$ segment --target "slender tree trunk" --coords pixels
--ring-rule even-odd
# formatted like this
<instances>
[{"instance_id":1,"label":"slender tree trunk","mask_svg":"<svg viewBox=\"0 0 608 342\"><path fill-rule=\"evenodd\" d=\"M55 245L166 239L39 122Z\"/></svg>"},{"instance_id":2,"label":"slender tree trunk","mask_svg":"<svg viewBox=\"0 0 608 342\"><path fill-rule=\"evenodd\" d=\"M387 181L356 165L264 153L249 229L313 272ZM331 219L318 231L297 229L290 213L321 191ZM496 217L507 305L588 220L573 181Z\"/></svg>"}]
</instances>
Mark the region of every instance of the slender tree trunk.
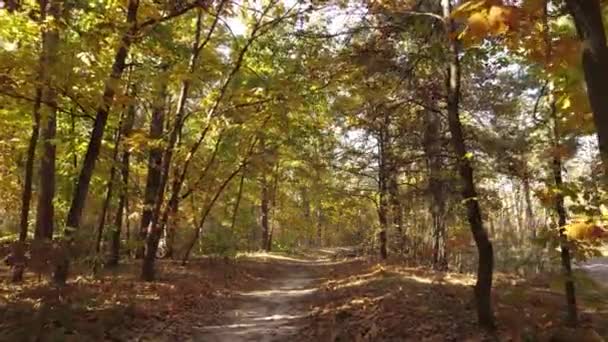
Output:
<instances>
[{"instance_id":1,"label":"slender tree trunk","mask_svg":"<svg viewBox=\"0 0 608 342\"><path fill-rule=\"evenodd\" d=\"M29 214L32 195L32 189L34 164L36 149L40 126L41 88L36 90L36 96L34 104L32 130L28 146L25 170L24 185L21 200L20 223L19 239L18 243L14 248L13 255L15 255L13 268L12 279L13 283L21 282L23 278L23 274L25 267L25 242L27 238L29 223Z\"/></svg>"},{"instance_id":2,"label":"slender tree trunk","mask_svg":"<svg viewBox=\"0 0 608 342\"><path fill-rule=\"evenodd\" d=\"M552 168L556 190L555 207L558 217L560 246L561 252L560 254L563 274L565 279L565 291L567 311L567 320L569 325L576 326L578 322L578 317L574 282L573 278L569 242L566 234L567 214L564 202L564 197L562 191L563 186L562 171L562 162L561 157L558 151L561 143L560 131L555 98L551 94L551 112L553 121L554 149L552 164Z\"/></svg>"},{"instance_id":3,"label":"slender tree trunk","mask_svg":"<svg viewBox=\"0 0 608 342\"><path fill-rule=\"evenodd\" d=\"M532 203L531 194L530 179L528 175L524 175L523 181L523 187L526 204L526 226L530 231L530 235L532 239L536 239L536 226L534 220L533 206Z\"/></svg>"},{"instance_id":4,"label":"slender tree trunk","mask_svg":"<svg viewBox=\"0 0 608 342\"><path fill-rule=\"evenodd\" d=\"M123 73L126 67L126 59L128 54L137 30L137 15L139 4L139 0L129 0L127 8L127 30L123 35L119 46L115 54L111 72L105 85L103 94L100 105L97 109L95 119L88 146L76 186L68 213L66 223L67 228L65 232L67 240L67 244L64 248L64 254L56 267L53 277L54 281L58 284L65 284L68 276L70 259L69 252L70 246L72 242L72 231L79 228L88 193L90 183L98 156L100 151L101 144L110 109L113 103L116 92L116 85L120 82Z\"/></svg>"},{"instance_id":5,"label":"slender tree trunk","mask_svg":"<svg viewBox=\"0 0 608 342\"><path fill-rule=\"evenodd\" d=\"M166 74L166 70L162 70L163 73L155 103L150 124L149 134L149 138L153 141L153 145L150 151L148 159L148 170L145 190L144 191L144 205L142 213L139 235L138 235L141 245L136 250L136 256L141 259L144 255L144 242L146 238L148 227L152 219L153 210L159 189L161 178L162 157L163 151L159 142L163 134L167 88L168 79Z\"/></svg>"},{"instance_id":6,"label":"slender tree trunk","mask_svg":"<svg viewBox=\"0 0 608 342\"><path fill-rule=\"evenodd\" d=\"M260 217L262 232L262 240L261 249L268 252L268 246L270 230L269 224L270 200L270 193L266 175L262 175L261 194L261 205L260 203L261 219Z\"/></svg>"},{"instance_id":7,"label":"slender tree trunk","mask_svg":"<svg viewBox=\"0 0 608 342\"><path fill-rule=\"evenodd\" d=\"M130 156L129 148L123 147L122 158L120 168L122 178L119 201L115 216L114 229L112 232L110 240L110 254L108 259L107 266L112 267L118 265L120 257L121 235L124 213L128 211L128 207ZM121 136L128 138L131 134L134 125L137 109L135 101L137 90L137 86L133 83L129 93L131 100L127 108L124 123L121 124ZM128 220L127 218L126 229L128 233ZM117 144L119 147L120 139Z\"/></svg>"},{"instance_id":8,"label":"slender tree trunk","mask_svg":"<svg viewBox=\"0 0 608 342\"><path fill-rule=\"evenodd\" d=\"M273 178L271 198L270 204L269 217L274 217L277 207L277 195L279 183L279 175L280 163L278 159L275 161L276 165L273 174ZM266 249L269 253L272 249L274 232L275 225L273 225L271 220L269 223L269 233L267 245ZM318 236L319 246L322 246L322 226L318 226ZM319 224L321 221L319 219Z\"/></svg>"},{"instance_id":9,"label":"slender tree trunk","mask_svg":"<svg viewBox=\"0 0 608 342\"><path fill-rule=\"evenodd\" d=\"M223 192L226 187L231 181L245 166L246 160L243 164L239 165L239 167L228 176L220 186L214 195L209 204L205 207L198 225L195 230L195 233L189 244L182 260L182 265L186 264L192 250L201 235L201 232L208 217L216 202Z\"/></svg>"},{"instance_id":10,"label":"slender tree trunk","mask_svg":"<svg viewBox=\"0 0 608 342\"><path fill-rule=\"evenodd\" d=\"M378 233L379 247L379 253L382 260L384 260L388 257L387 236L387 232L389 224L389 214L388 171L389 166L388 153L388 130L387 124L385 121L378 135L378 170L379 200L378 211L380 230Z\"/></svg>"},{"instance_id":11,"label":"slender tree trunk","mask_svg":"<svg viewBox=\"0 0 608 342\"><path fill-rule=\"evenodd\" d=\"M599 148L603 165L604 174L604 178L608 180L608 97L605 92L608 85L608 47L606 41L606 35L603 22L600 0L566 0L567 7L574 19L579 36L583 44L582 61L590 103L593 111L595 124L597 131ZM606 180L604 184L608 183Z\"/></svg>"},{"instance_id":12,"label":"slender tree trunk","mask_svg":"<svg viewBox=\"0 0 608 342\"><path fill-rule=\"evenodd\" d=\"M560 128L553 83L549 81L548 86L549 91L548 102L550 106L550 117L552 121L553 148L552 168L556 190L555 209L558 215L559 235L560 242L562 270L565 280L565 291L567 310L567 323L576 327L578 320L574 283L572 275L570 250L565 228L567 223L567 216L562 189L563 185L562 172L562 160L558 151L561 145L561 132ZM579 33L583 37L590 33L592 22L581 22L581 15L578 11L598 10L598 13L586 13L585 15L599 16L594 19L599 21L600 28L602 27L599 4L597 0L584 0L585 5L578 1L567 0L568 7L575 15L575 20ZM553 48L550 34L549 15L549 0L545 2L543 23L544 27L547 63L551 61L553 54ZM584 69L588 67L589 58L594 58L590 51L584 51L583 55ZM602 43L586 41L587 43L606 48L605 35L602 28ZM597 96L591 88L589 88L590 98L593 103L593 96ZM600 139L600 151L603 157L608 156L601 148L602 137ZM607 73L601 74L601 65L597 71L600 75L608 75L608 69L603 69ZM604 169L608 169L608 159L604 159ZM604 120L608 119L608 111L604 111ZM590 75L586 74L589 87ZM594 87L599 84L593 83L596 79L592 81ZM604 50L603 56L608 57ZM602 113L595 113L597 121L597 115ZM600 131L598 126L598 136Z\"/></svg>"},{"instance_id":13,"label":"slender tree trunk","mask_svg":"<svg viewBox=\"0 0 608 342\"><path fill-rule=\"evenodd\" d=\"M393 165L388 176L388 191L390 199L390 210L391 224L395 229L397 244L397 249L400 253L404 253L406 248L405 243L405 234L403 225L402 204L401 205L399 186L397 176L397 171L395 165Z\"/></svg>"},{"instance_id":14,"label":"slender tree trunk","mask_svg":"<svg viewBox=\"0 0 608 342\"><path fill-rule=\"evenodd\" d=\"M384 260L388 257L387 244L387 236L388 216L388 206L386 196L386 194L381 192L380 195L380 201L378 209L379 222L380 226L380 230L378 233L379 251L381 259Z\"/></svg>"},{"instance_id":15,"label":"slender tree trunk","mask_svg":"<svg viewBox=\"0 0 608 342\"><path fill-rule=\"evenodd\" d=\"M185 120L186 110L186 105L189 95L191 83L189 77L182 81L173 128L170 133L168 142L163 156L160 180L155 200L150 222L147 229L147 236L145 242L145 253L142 265L142 279L149 281L154 280L155 276L154 265L157 251L163 228L160 223L161 210L163 205L166 185L169 177L173 154ZM192 51L189 64L189 73L191 74L196 70L198 58L200 53L200 42L202 27L202 11L199 9L195 32L195 38L192 47Z\"/></svg>"},{"instance_id":16,"label":"slender tree trunk","mask_svg":"<svg viewBox=\"0 0 608 342\"><path fill-rule=\"evenodd\" d=\"M76 138L76 120L75 116L73 112L71 112L70 120L71 136L73 142ZM72 163L74 171L75 170L77 170L78 166L78 157L76 153L73 153Z\"/></svg>"},{"instance_id":17,"label":"slender tree trunk","mask_svg":"<svg viewBox=\"0 0 608 342\"><path fill-rule=\"evenodd\" d=\"M112 197L113 190L115 179L117 158L118 158L122 132L121 131L120 123L116 131L115 144L112 159L112 165L110 171L109 179L108 179L106 196L104 200L98 226L95 247L96 255L100 256L103 233L107 216L108 211ZM99 262L96 260L94 264L94 273L96 273L98 264Z\"/></svg>"},{"instance_id":18,"label":"slender tree trunk","mask_svg":"<svg viewBox=\"0 0 608 342\"><path fill-rule=\"evenodd\" d=\"M114 229L111 234L110 253L106 266L109 267L114 267L118 265L120 260L121 232L123 224L123 219L127 201L128 191L129 161L128 152L123 152L123 157L121 169L122 187L116 212L114 224Z\"/></svg>"},{"instance_id":19,"label":"slender tree trunk","mask_svg":"<svg viewBox=\"0 0 608 342\"><path fill-rule=\"evenodd\" d=\"M494 262L493 247L491 242L483 225L482 216L474 181L474 173L471 163L471 159L466 147L459 111L460 91L460 81L461 75L458 42L452 37L455 30L454 23L451 16L451 0L442 0L443 14L446 27L446 39L449 43L449 64L446 83L447 91L447 107L449 128L451 135L452 144L457 156L459 173L462 181L462 194L467 210L467 216L478 251L479 259L477 273L477 281L475 287L475 297L479 324L484 328L491 330L495 329L494 317L492 309L491 294Z\"/></svg>"},{"instance_id":20,"label":"slender tree trunk","mask_svg":"<svg viewBox=\"0 0 608 342\"><path fill-rule=\"evenodd\" d=\"M240 203L242 198L243 191L245 178L246 178L246 169L244 168L241 173L241 176L236 200L233 212L230 229L231 232L234 233L237 218L239 210Z\"/></svg>"}]
</instances>

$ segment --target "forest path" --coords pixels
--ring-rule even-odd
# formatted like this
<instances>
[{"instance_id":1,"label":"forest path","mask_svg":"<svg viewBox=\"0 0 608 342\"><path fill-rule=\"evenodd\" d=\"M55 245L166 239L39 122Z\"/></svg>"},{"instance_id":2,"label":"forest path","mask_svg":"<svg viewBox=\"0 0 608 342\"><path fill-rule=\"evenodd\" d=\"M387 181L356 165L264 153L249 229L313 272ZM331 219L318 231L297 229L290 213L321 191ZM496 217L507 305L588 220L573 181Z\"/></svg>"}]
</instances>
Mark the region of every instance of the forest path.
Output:
<instances>
[{"instance_id":1,"label":"forest path","mask_svg":"<svg viewBox=\"0 0 608 342\"><path fill-rule=\"evenodd\" d=\"M284 258L271 260L269 272L276 271L277 275L275 279L270 280L266 288L253 291L237 293L232 300L231 309L227 310L223 316L224 324L214 325L198 328L191 340L195 341L216 342L267 341L287 341L296 336L298 330L308 313L307 301L315 294L318 289L316 285L322 281L327 266L333 264L327 259L305 259Z\"/></svg>"},{"instance_id":2,"label":"forest path","mask_svg":"<svg viewBox=\"0 0 608 342\"><path fill-rule=\"evenodd\" d=\"M584 270L590 277L604 287L608 288L608 256L593 258L580 265L579 268Z\"/></svg>"}]
</instances>

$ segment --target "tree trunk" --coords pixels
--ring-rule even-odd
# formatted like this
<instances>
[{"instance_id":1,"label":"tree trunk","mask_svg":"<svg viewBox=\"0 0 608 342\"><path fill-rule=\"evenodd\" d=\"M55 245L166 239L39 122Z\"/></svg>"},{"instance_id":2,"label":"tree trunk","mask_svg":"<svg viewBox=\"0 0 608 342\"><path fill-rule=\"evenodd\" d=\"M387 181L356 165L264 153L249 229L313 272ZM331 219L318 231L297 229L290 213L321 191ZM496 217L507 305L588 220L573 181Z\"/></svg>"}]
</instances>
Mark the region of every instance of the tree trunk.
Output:
<instances>
[{"instance_id":1,"label":"tree trunk","mask_svg":"<svg viewBox=\"0 0 608 342\"><path fill-rule=\"evenodd\" d=\"M141 244L136 251L136 257L142 258L144 254L144 243L147 234L147 230L152 218L153 209L159 188L161 179L162 156L163 152L159 141L162 137L163 133L165 112L165 100L167 96L167 85L168 79L166 73L167 67L163 67L163 73L155 103L150 124L149 133L149 138L154 141L148 157L148 170L144 195L144 203L138 238Z\"/></svg>"},{"instance_id":2,"label":"tree trunk","mask_svg":"<svg viewBox=\"0 0 608 342\"><path fill-rule=\"evenodd\" d=\"M390 210L391 224L395 229L397 248L396 248L401 254L405 253L406 246L405 245L405 234L403 224L402 206L400 196L397 169L395 164L393 163L388 176L388 191L390 199Z\"/></svg>"},{"instance_id":3,"label":"tree trunk","mask_svg":"<svg viewBox=\"0 0 608 342\"><path fill-rule=\"evenodd\" d=\"M5 7L9 13L12 13L20 9L20 0L6 0L4 1Z\"/></svg>"},{"instance_id":4,"label":"tree trunk","mask_svg":"<svg viewBox=\"0 0 608 342\"><path fill-rule=\"evenodd\" d=\"M50 73L55 69L57 62L57 54L59 39L58 28L54 25L50 25L48 30L43 31L42 36L41 77L42 83L41 130L41 137L43 148L40 165L40 185L37 212L35 239L52 239L54 227L54 206L56 157L55 137L57 124L56 119L57 106L56 94ZM41 1L40 5L46 8L41 8L41 20L45 22L47 12L54 20L58 21L61 15L61 1L54 0L52 1Z\"/></svg>"},{"instance_id":5,"label":"tree trunk","mask_svg":"<svg viewBox=\"0 0 608 342\"><path fill-rule=\"evenodd\" d=\"M18 243L14 248L13 254L15 257L12 279L13 283L21 282L23 278L23 274L25 267L25 242L27 238L29 223L29 214L32 195L32 189L34 164L40 124L41 89L36 90L36 96L33 111L33 119L32 130L28 146L25 168L24 186L21 199L20 224L19 239Z\"/></svg>"},{"instance_id":6,"label":"tree trunk","mask_svg":"<svg viewBox=\"0 0 608 342\"><path fill-rule=\"evenodd\" d=\"M150 222L147 228L147 236L145 242L145 251L144 260L142 266L142 280L151 281L155 279L154 265L157 251L163 228L160 223L161 210L163 205L166 185L169 177L173 154L185 120L186 106L191 85L189 77L182 81L177 106L174 124L169 136L169 140L163 156L160 180L155 200ZM194 40L188 70L191 75L196 69L198 59L200 52L200 42L202 26L202 11L199 10L197 18Z\"/></svg>"},{"instance_id":7,"label":"tree trunk","mask_svg":"<svg viewBox=\"0 0 608 342\"><path fill-rule=\"evenodd\" d=\"M128 153L124 152L121 169L122 179L122 189L115 215L114 229L111 235L110 254L106 266L110 267L114 267L118 265L120 260L120 239L128 193L129 160Z\"/></svg>"},{"instance_id":8,"label":"tree trunk","mask_svg":"<svg viewBox=\"0 0 608 342\"><path fill-rule=\"evenodd\" d=\"M446 244L447 242L445 219L445 198L444 181L442 178L443 161L441 157L441 141L439 137L441 136L441 120L438 114L430 111L426 111L424 119L425 123L424 142L424 149L426 156L426 162L429 175L428 193L429 195L429 209L431 216L433 236L433 268L439 271L448 271L448 260Z\"/></svg>"},{"instance_id":9,"label":"tree trunk","mask_svg":"<svg viewBox=\"0 0 608 342\"><path fill-rule=\"evenodd\" d=\"M445 218L445 198L444 181L442 177L443 162L441 156L441 142L439 137L441 136L441 124L439 115L428 110L425 114L425 130L424 141L427 166L429 174L428 192L429 202L429 209L432 222L433 268L440 271L448 271L448 260L446 244L447 242Z\"/></svg>"},{"instance_id":10,"label":"tree trunk","mask_svg":"<svg viewBox=\"0 0 608 342\"><path fill-rule=\"evenodd\" d=\"M116 172L116 165L119 152L119 149L122 133L120 128L122 121L116 131L115 144L112 159L112 164L108 181L107 185L107 189L106 196L104 200L98 226L97 233L95 248L96 256L99 257L100 255L104 229L108 211L112 197L113 190ZM96 260L94 264L94 272L97 272L98 260Z\"/></svg>"},{"instance_id":11,"label":"tree trunk","mask_svg":"<svg viewBox=\"0 0 608 342\"><path fill-rule=\"evenodd\" d=\"M560 253L562 268L564 279L567 313L567 321L569 325L576 326L578 321L577 306L576 302L575 289L573 277L569 244L566 234L567 214L564 202L564 196L562 190L563 186L562 171L562 161L558 150L561 144L559 121L557 117L557 111L555 98L551 94L551 111L553 122L553 136L554 140L553 145L554 149L552 163L552 168L556 190L555 207L558 217L560 247L561 253Z\"/></svg>"},{"instance_id":12,"label":"tree trunk","mask_svg":"<svg viewBox=\"0 0 608 342\"><path fill-rule=\"evenodd\" d=\"M107 264L110 267L117 266L120 259L120 255L121 235L123 219L125 211L128 213L128 192L130 160L130 153L127 147L123 148L122 157L120 168L122 181L120 195L114 223L114 229L111 234L110 253ZM127 108L124 123L121 124L121 136L128 138L131 134L134 124L137 110L135 102L137 87L132 84L130 94L131 100ZM120 139L117 143L118 150ZM128 223L126 228L128 233Z\"/></svg>"},{"instance_id":13,"label":"tree trunk","mask_svg":"<svg viewBox=\"0 0 608 342\"><path fill-rule=\"evenodd\" d=\"M15 249L15 257L12 282L21 282L25 265L25 242L27 238L32 192L34 162L41 123L41 111L44 115L42 119L44 126L42 131L43 147L43 155L40 172L41 186L39 198L35 234L36 238L52 238L54 216L53 203L55 184L55 161L56 149L53 141L56 130L56 96L50 78L49 73L57 59L57 47L59 39L59 34L56 26L49 29L42 29L41 34L42 46L40 55L38 81L33 111L33 125L27 152L27 158L25 168L25 175L20 216L20 223L19 242ZM47 12L56 19L60 17L61 5L59 1L54 0L49 2L40 2L41 23L46 19ZM19 2L9 1L6 5L9 12L16 10ZM45 103L48 107L45 111L41 103Z\"/></svg>"},{"instance_id":14,"label":"tree trunk","mask_svg":"<svg viewBox=\"0 0 608 342\"><path fill-rule=\"evenodd\" d=\"M388 174L389 164L388 151L390 142L388 142L388 124L385 119L378 134L378 175L379 197L378 214L380 227L380 231L378 232L379 248L379 253L382 260L384 260L388 257L387 234L389 223L389 211Z\"/></svg>"},{"instance_id":15,"label":"tree trunk","mask_svg":"<svg viewBox=\"0 0 608 342\"><path fill-rule=\"evenodd\" d=\"M494 261L492 244L483 225L482 216L475 187L474 176L470 155L467 150L463 133L459 110L461 74L458 43L453 37L455 30L454 23L451 16L451 0L442 0L443 13L446 29L446 39L449 43L448 68L446 83L447 93L447 109L449 128L451 135L452 144L457 156L459 173L462 181L462 194L467 210L467 216L478 251L479 259L477 273L477 281L475 287L475 294L478 322L482 328L491 330L495 329L494 317L492 309L491 296Z\"/></svg>"},{"instance_id":16,"label":"tree trunk","mask_svg":"<svg viewBox=\"0 0 608 342\"><path fill-rule=\"evenodd\" d=\"M280 163L278 159L275 162L276 166L273 172L273 180L271 194L270 208L269 213L269 217L274 217L277 207L277 196L279 181L280 173L279 175ZM270 222L269 223L269 232L266 250L269 252L272 250L275 225ZM318 236L319 246L322 246L322 226L320 225L318 227ZM322 216L322 212L319 204L319 214L320 212L319 221L319 225L321 222Z\"/></svg>"},{"instance_id":17,"label":"tree trunk","mask_svg":"<svg viewBox=\"0 0 608 342\"><path fill-rule=\"evenodd\" d=\"M117 88L116 86L120 81L126 65L126 59L130 48L137 30L137 15L139 4L139 0L129 0L126 21L128 27L126 32L122 36L120 44L115 54L111 72L108 79L105 84L102 99L96 113L94 125L80 173L77 181L72 200L67 217L65 234L67 239L67 244L64 248L64 254L55 269L53 277L54 281L58 284L65 284L68 276L70 259L69 252L70 246L72 242L72 231L79 228L88 193L90 183L98 156L100 151L101 144L110 109L113 103Z\"/></svg>"},{"instance_id":18,"label":"tree trunk","mask_svg":"<svg viewBox=\"0 0 608 342\"><path fill-rule=\"evenodd\" d=\"M606 41L606 36L603 23L600 0L566 0L567 7L574 19L579 36L583 43L582 61L586 82L588 95L593 113L596 128L598 137L598 143L602 161L605 180L608 177L608 98L605 93L608 83L608 47ZM603 184L607 184L606 180Z\"/></svg>"},{"instance_id":19,"label":"tree trunk","mask_svg":"<svg viewBox=\"0 0 608 342\"><path fill-rule=\"evenodd\" d=\"M195 230L195 233L188 246L182 260L182 265L185 265L189 257L192 250L200 236L206 220L218 199L223 192L226 187L231 181L245 166L246 160L243 164L239 165L239 167L228 176L220 186L211 200L209 204L205 207L200 220Z\"/></svg>"},{"instance_id":20,"label":"tree trunk","mask_svg":"<svg viewBox=\"0 0 608 342\"><path fill-rule=\"evenodd\" d=\"M260 217L262 232L262 240L261 249L268 252L268 245L270 234L269 219L270 205L270 193L267 178L266 180L266 175L262 175L261 194L261 202L260 206L261 218Z\"/></svg>"},{"instance_id":21,"label":"tree trunk","mask_svg":"<svg viewBox=\"0 0 608 342\"><path fill-rule=\"evenodd\" d=\"M536 239L536 226L534 221L533 204L532 206L531 192L529 175L524 175L523 181L523 188L526 204L526 227L531 231L529 236L533 239Z\"/></svg>"},{"instance_id":22,"label":"tree trunk","mask_svg":"<svg viewBox=\"0 0 608 342\"><path fill-rule=\"evenodd\" d=\"M237 196L234 208L231 223L230 230L234 235L235 225L236 227L236 222L239 210L240 203L242 198L243 191L245 178L246 178L246 169L243 169L241 175Z\"/></svg>"}]
</instances>

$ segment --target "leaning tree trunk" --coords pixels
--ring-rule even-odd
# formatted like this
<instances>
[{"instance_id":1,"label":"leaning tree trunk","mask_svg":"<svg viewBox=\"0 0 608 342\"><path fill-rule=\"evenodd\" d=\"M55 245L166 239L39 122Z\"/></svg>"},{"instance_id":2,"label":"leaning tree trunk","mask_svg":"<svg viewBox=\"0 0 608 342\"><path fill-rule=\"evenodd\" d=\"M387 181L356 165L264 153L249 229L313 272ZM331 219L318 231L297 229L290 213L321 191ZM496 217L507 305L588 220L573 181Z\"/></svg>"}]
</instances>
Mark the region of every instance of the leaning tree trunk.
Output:
<instances>
[{"instance_id":1,"label":"leaning tree trunk","mask_svg":"<svg viewBox=\"0 0 608 342\"><path fill-rule=\"evenodd\" d=\"M76 185L70 207L67 215L65 236L66 235L67 244L64 248L63 255L55 269L53 277L54 281L58 284L65 284L68 276L70 259L69 253L73 232L79 228L88 193L90 183L98 156L100 152L101 144L110 109L113 103L117 88L116 85L120 82L123 73L126 67L126 59L128 54L137 30L137 15L139 4L139 0L129 0L127 14L127 30L123 35L115 55L110 75L106 81L101 102L96 112L94 126L90 136L88 147Z\"/></svg>"},{"instance_id":2,"label":"leaning tree trunk","mask_svg":"<svg viewBox=\"0 0 608 342\"><path fill-rule=\"evenodd\" d=\"M608 179L608 96L606 96L605 91L608 86L608 47L606 41L606 35L603 22L600 0L566 0L567 7L574 19L579 36L583 43L582 61L586 82L588 95L593 112L594 120L597 132L599 148L603 165L604 175L604 179ZM608 185L608 180L603 183Z\"/></svg>"},{"instance_id":3,"label":"leaning tree trunk","mask_svg":"<svg viewBox=\"0 0 608 342\"><path fill-rule=\"evenodd\" d=\"M223 181L218 189L209 203L204 209L202 213L201 218L195 230L194 234L192 238L188 244L184 255L182 261L182 265L186 264L188 260L192 250L197 242L201 235L201 232L208 217L216 202L219 198L227 186L232 180L246 165L247 161L245 161L239 165L237 169L235 170Z\"/></svg>"},{"instance_id":4,"label":"leaning tree trunk","mask_svg":"<svg viewBox=\"0 0 608 342\"><path fill-rule=\"evenodd\" d=\"M448 67L446 83L447 93L447 109L449 128L451 135L452 144L457 156L459 173L462 181L462 194L467 210L467 217L478 251L479 256L475 294L478 323L484 328L491 330L495 329L494 317L492 309L491 295L494 261L493 246L483 225L482 216L474 181L474 173L471 163L471 157L467 150L463 133L459 110L461 73L458 43L454 36L455 26L451 16L451 0L442 0L442 5L446 31L446 39L449 43Z\"/></svg>"}]
</instances>

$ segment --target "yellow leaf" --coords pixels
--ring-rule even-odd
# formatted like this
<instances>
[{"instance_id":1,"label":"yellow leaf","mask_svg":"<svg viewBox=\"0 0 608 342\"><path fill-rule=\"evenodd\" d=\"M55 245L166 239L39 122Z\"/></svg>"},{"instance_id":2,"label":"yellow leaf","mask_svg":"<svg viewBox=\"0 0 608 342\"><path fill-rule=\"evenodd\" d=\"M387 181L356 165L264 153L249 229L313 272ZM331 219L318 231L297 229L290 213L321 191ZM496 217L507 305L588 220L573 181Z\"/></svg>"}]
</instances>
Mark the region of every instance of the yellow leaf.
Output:
<instances>
[{"instance_id":1,"label":"yellow leaf","mask_svg":"<svg viewBox=\"0 0 608 342\"><path fill-rule=\"evenodd\" d=\"M480 12L475 12L468 18L467 22L470 34L475 37L482 38L486 36L489 31L490 24L487 17L484 13Z\"/></svg>"},{"instance_id":2,"label":"yellow leaf","mask_svg":"<svg viewBox=\"0 0 608 342\"><path fill-rule=\"evenodd\" d=\"M515 26L517 22L517 18L515 9L511 7L507 6L492 6L488 13L488 22L494 34L503 34L508 32L511 28Z\"/></svg>"},{"instance_id":3,"label":"yellow leaf","mask_svg":"<svg viewBox=\"0 0 608 342\"><path fill-rule=\"evenodd\" d=\"M572 105L571 101L569 97L567 97L563 99L561 106L562 109L567 109L571 107Z\"/></svg>"}]
</instances>

